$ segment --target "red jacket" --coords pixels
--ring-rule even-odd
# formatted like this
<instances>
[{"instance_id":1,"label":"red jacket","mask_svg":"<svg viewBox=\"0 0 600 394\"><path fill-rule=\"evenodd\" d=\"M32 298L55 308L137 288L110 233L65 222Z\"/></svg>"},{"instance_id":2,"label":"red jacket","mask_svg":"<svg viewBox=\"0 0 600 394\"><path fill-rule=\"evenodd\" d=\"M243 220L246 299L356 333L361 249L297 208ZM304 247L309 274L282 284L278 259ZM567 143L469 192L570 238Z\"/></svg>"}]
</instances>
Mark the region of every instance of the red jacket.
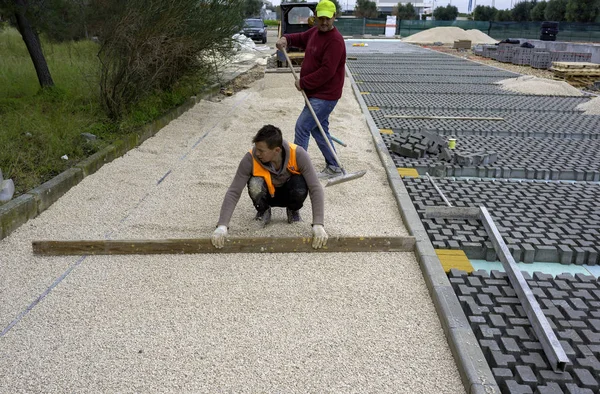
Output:
<instances>
[{"instance_id":1,"label":"red jacket","mask_svg":"<svg viewBox=\"0 0 600 394\"><path fill-rule=\"evenodd\" d=\"M341 97L344 83L345 73L346 51L345 44L342 36L335 27L327 33L320 32L316 26L305 32L285 35L288 45L306 50L301 69L300 86L308 96L325 100L337 100Z\"/></svg>"}]
</instances>

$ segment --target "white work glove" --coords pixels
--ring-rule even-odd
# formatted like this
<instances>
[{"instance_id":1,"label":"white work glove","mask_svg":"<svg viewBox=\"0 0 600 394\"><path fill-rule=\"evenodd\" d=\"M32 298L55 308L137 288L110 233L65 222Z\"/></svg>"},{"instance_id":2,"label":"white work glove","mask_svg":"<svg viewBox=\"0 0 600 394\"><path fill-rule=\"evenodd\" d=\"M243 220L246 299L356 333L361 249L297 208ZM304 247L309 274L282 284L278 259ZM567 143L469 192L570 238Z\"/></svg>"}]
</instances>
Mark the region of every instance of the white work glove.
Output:
<instances>
[{"instance_id":1,"label":"white work glove","mask_svg":"<svg viewBox=\"0 0 600 394\"><path fill-rule=\"evenodd\" d=\"M313 230L313 238L312 247L316 249L326 246L328 238L328 236L325 230L323 225L316 224L312 226Z\"/></svg>"},{"instance_id":2,"label":"white work glove","mask_svg":"<svg viewBox=\"0 0 600 394\"><path fill-rule=\"evenodd\" d=\"M223 248L228 231L227 226L221 225L219 225L215 230L212 235L211 240L212 245L216 248L221 249L219 248Z\"/></svg>"},{"instance_id":3,"label":"white work glove","mask_svg":"<svg viewBox=\"0 0 600 394\"><path fill-rule=\"evenodd\" d=\"M285 50L287 47L287 39L283 36L277 40L276 44L276 48L280 50Z\"/></svg>"}]
</instances>

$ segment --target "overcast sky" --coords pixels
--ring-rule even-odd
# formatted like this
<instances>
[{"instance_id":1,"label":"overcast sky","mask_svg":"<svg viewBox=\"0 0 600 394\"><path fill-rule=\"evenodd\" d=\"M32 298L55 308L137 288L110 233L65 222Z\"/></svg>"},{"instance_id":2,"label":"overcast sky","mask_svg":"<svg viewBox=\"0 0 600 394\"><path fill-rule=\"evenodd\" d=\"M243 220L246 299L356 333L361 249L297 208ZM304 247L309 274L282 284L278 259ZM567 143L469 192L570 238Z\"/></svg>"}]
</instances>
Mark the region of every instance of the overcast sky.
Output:
<instances>
[{"instance_id":1,"label":"overcast sky","mask_svg":"<svg viewBox=\"0 0 600 394\"><path fill-rule=\"evenodd\" d=\"M474 0L473 8L477 5L491 6L494 5L498 9L508 9L512 8L513 4L513 0ZM445 6L449 4L456 6L461 13L466 13L468 9L468 4L469 0L436 0L435 6ZM344 9L348 8L353 9L355 4L355 0L337 0ZM279 5L281 1L279 0L271 0L272 4L275 6ZM433 0L414 0L413 3L417 3L422 1L426 1L433 2Z\"/></svg>"}]
</instances>

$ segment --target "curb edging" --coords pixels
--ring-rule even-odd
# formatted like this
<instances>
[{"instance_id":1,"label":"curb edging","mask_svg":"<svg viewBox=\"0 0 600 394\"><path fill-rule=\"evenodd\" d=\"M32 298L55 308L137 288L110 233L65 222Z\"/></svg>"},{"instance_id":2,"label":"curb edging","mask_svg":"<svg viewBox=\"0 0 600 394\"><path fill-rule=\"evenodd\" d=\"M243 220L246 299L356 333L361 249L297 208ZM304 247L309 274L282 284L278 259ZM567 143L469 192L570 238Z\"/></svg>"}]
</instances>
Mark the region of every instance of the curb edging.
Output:
<instances>
[{"instance_id":1,"label":"curb edging","mask_svg":"<svg viewBox=\"0 0 600 394\"><path fill-rule=\"evenodd\" d=\"M30 219L34 218L47 209L62 196L86 177L96 172L104 165L122 156L156 134L164 127L190 109L201 100L213 97L220 92L221 84L215 83L203 90L197 95L189 98L181 105L168 111L161 117L141 127L131 134L115 141L110 145L88 157L48 181L0 206L0 241L6 237ZM231 78L222 83L227 83L249 70L233 73Z\"/></svg>"},{"instance_id":2,"label":"curb edging","mask_svg":"<svg viewBox=\"0 0 600 394\"><path fill-rule=\"evenodd\" d=\"M427 286L457 366L465 389L467 393L482 394L501 393L496 381L452 287L415 208L408 192L384 143L379 131L372 118L358 86L354 80L347 65L346 73L351 81L354 94L364 114L380 160L386 171L388 180L401 214L403 220L410 234L416 238L415 254L420 266Z\"/></svg>"}]
</instances>

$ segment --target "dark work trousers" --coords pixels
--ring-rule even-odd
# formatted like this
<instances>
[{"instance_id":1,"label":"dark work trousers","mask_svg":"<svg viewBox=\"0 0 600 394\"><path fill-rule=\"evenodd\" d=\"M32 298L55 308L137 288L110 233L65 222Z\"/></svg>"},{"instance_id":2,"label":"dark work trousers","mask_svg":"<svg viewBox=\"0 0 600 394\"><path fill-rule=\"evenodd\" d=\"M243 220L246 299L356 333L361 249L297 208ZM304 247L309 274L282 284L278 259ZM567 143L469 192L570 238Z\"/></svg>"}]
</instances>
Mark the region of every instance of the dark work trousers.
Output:
<instances>
[{"instance_id":1,"label":"dark work trousers","mask_svg":"<svg viewBox=\"0 0 600 394\"><path fill-rule=\"evenodd\" d=\"M248 189L249 195L252 200L255 207L260 214L265 211L270 207L285 207L294 210L300 210L308 194L308 190L306 182L303 176L292 174L286 183L280 186L275 188L275 193L273 197L269 194L265 180L261 177L251 177L248 183Z\"/></svg>"}]
</instances>

